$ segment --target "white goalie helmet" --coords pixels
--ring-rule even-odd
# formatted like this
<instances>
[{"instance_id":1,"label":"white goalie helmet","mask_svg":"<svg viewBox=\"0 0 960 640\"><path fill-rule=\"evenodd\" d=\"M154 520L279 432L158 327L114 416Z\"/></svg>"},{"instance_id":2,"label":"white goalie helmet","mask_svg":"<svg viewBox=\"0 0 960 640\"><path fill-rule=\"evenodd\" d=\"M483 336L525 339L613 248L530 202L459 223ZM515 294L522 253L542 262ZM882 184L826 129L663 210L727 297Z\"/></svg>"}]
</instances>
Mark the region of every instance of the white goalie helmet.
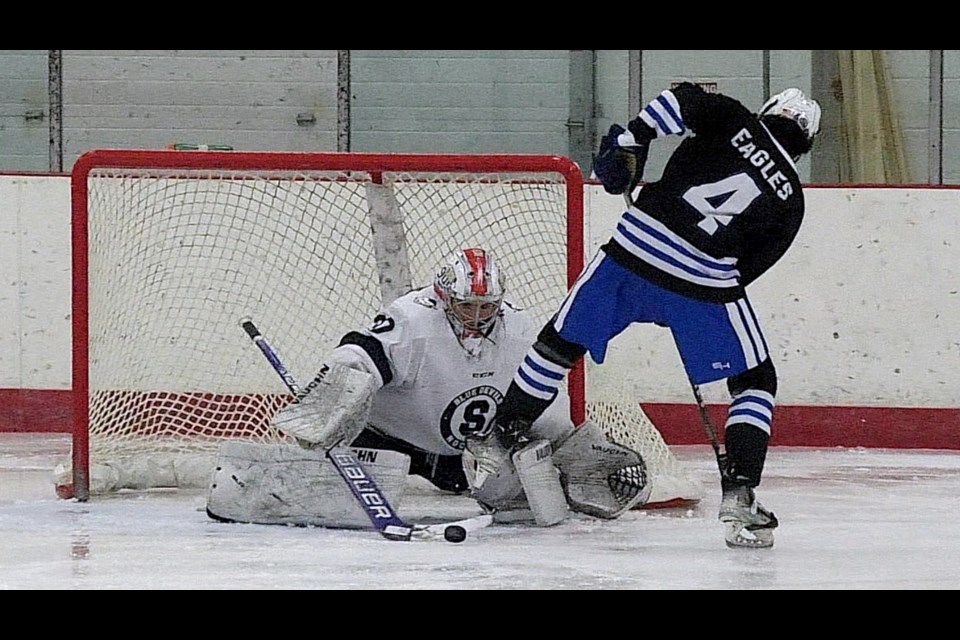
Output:
<instances>
[{"instance_id":1,"label":"white goalie helmet","mask_svg":"<svg viewBox=\"0 0 960 640\"><path fill-rule=\"evenodd\" d=\"M805 134L808 140L812 140L820 130L821 108L817 101L807 98L799 88L788 88L770 98L759 111L759 115L779 115L792 120L798 124Z\"/></svg>"},{"instance_id":2,"label":"white goalie helmet","mask_svg":"<svg viewBox=\"0 0 960 640\"><path fill-rule=\"evenodd\" d=\"M452 328L463 346L467 347L463 340L472 339L483 339L494 325L500 314L504 293L504 282L497 261L491 253L481 248L466 248L455 252L437 272L434 282L435 293L444 305L444 310Z\"/></svg>"}]
</instances>

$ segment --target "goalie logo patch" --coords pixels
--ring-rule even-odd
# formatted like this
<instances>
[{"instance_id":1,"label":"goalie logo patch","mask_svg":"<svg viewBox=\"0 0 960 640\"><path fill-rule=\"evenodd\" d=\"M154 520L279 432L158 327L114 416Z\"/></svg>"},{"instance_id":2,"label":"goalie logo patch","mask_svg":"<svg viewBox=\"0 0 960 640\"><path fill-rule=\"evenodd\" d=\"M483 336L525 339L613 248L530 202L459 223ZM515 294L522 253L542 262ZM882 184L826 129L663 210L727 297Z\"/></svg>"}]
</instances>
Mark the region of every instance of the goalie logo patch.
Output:
<instances>
[{"instance_id":1,"label":"goalie logo patch","mask_svg":"<svg viewBox=\"0 0 960 640\"><path fill-rule=\"evenodd\" d=\"M370 332L376 334L389 332L395 328L395 321L390 317L385 314L381 313L376 315L370 328Z\"/></svg>"},{"instance_id":2,"label":"goalie logo patch","mask_svg":"<svg viewBox=\"0 0 960 640\"><path fill-rule=\"evenodd\" d=\"M467 436L483 433L487 430L496 414L497 408L503 399L503 394L495 387L488 385L481 385L472 388L458 395L450 402L441 415L440 424L441 436L450 447L462 451L465 447L465 440Z\"/></svg>"}]
</instances>

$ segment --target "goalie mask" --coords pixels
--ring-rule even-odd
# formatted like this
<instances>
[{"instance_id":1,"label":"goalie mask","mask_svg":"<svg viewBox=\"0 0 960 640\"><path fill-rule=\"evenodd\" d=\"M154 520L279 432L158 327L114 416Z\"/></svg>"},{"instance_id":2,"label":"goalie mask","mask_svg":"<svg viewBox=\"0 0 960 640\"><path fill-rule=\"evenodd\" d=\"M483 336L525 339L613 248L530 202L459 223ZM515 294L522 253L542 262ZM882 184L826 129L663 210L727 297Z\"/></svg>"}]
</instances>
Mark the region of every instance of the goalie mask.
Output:
<instances>
[{"instance_id":1,"label":"goalie mask","mask_svg":"<svg viewBox=\"0 0 960 640\"><path fill-rule=\"evenodd\" d=\"M460 343L471 355L475 355L482 340L488 336L500 315L504 292L504 286L498 265L492 254L480 248L469 248L457 251L437 273L434 283L435 293L442 302L449 323Z\"/></svg>"}]
</instances>

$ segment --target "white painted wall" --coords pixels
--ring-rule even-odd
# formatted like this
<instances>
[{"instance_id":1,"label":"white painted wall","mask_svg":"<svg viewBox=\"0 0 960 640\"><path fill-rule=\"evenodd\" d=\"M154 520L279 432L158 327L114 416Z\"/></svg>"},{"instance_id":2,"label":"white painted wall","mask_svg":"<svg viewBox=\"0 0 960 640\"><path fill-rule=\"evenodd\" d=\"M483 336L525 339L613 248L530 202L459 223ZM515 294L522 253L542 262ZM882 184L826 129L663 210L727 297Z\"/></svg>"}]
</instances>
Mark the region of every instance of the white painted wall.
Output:
<instances>
[{"instance_id":1,"label":"white painted wall","mask_svg":"<svg viewBox=\"0 0 960 640\"><path fill-rule=\"evenodd\" d=\"M66 389L71 386L71 240L69 179L64 177L1 176L0 181L0 388Z\"/></svg>"},{"instance_id":2,"label":"white painted wall","mask_svg":"<svg viewBox=\"0 0 960 640\"><path fill-rule=\"evenodd\" d=\"M861 189L806 188L807 214L798 237L784 258L750 288L749 296L761 321L780 376L779 403L798 404L955 407L960 401L960 267L954 255L960 243L960 189ZM653 401L687 402L690 393L668 330L655 327L635 327L619 336L604 367L634 375L642 397ZM605 241L621 211L622 200L588 187L589 237L594 248ZM721 383L707 386L704 395L708 401L727 402L725 386Z\"/></svg>"},{"instance_id":3,"label":"white painted wall","mask_svg":"<svg viewBox=\"0 0 960 640\"><path fill-rule=\"evenodd\" d=\"M960 267L954 255L960 243L960 189L858 189L808 188L806 222L789 254L752 288L750 295L764 327L781 379L780 403L834 405L956 407L960 398ZM0 176L0 388L68 389L71 373L69 178ZM633 327L615 341L603 372L633 380L647 402L689 402L689 390L668 332L656 327ZM622 200L590 185L586 190L588 255L606 240L620 213ZM722 382L704 388L707 401L727 401Z\"/></svg>"}]
</instances>

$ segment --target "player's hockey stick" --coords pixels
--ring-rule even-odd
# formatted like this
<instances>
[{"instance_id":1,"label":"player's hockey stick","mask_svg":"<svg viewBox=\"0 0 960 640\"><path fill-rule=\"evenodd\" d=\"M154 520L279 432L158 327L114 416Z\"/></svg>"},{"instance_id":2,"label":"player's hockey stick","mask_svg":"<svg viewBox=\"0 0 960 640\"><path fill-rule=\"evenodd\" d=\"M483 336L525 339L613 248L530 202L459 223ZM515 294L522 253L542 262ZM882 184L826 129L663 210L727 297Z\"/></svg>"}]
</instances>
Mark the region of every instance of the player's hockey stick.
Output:
<instances>
[{"instance_id":1,"label":"player's hockey stick","mask_svg":"<svg viewBox=\"0 0 960 640\"><path fill-rule=\"evenodd\" d=\"M456 521L431 524L414 524L412 535L413 539L444 539L451 542L462 542L465 538L467 533L481 529L493 523L493 514L483 514Z\"/></svg>"},{"instance_id":2,"label":"player's hockey stick","mask_svg":"<svg viewBox=\"0 0 960 640\"><path fill-rule=\"evenodd\" d=\"M708 413L698 385L696 384L688 377L699 411L702 422L707 433L717 461L721 476L725 474L727 466L727 453L722 449L717 432Z\"/></svg>"},{"instance_id":3,"label":"player's hockey stick","mask_svg":"<svg viewBox=\"0 0 960 640\"><path fill-rule=\"evenodd\" d=\"M338 445L326 451L326 455L350 489L359 504L364 510L376 530L386 539L398 541L408 541L412 539L430 539L442 537L452 542L462 542L467 532L485 527L492 523L492 516L486 514L460 521L427 525L417 525L409 524L399 517L373 478L368 474L349 447ZM240 322L241 326L268 361L294 397L294 402L299 402L303 396L298 385L275 351L250 318L243 318Z\"/></svg>"},{"instance_id":4,"label":"player's hockey stick","mask_svg":"<svg viewBox=\"0 0 960 640\"><path fill-rule=\"evenodd\" d=\"M721 446L719 439L718 433L708 413L698 385L687 374L687 378L693 392L694 397L698 406L700 417L713 449L721 475L725 474L727 463L727 455ZM626 191L623 195L624 200L628 208L634 206L632 193ZM677 348L683 363L683 358L678 345ZM686 365L684 362L684 367L686 371Z\"/></svg>"}]
</instances>

